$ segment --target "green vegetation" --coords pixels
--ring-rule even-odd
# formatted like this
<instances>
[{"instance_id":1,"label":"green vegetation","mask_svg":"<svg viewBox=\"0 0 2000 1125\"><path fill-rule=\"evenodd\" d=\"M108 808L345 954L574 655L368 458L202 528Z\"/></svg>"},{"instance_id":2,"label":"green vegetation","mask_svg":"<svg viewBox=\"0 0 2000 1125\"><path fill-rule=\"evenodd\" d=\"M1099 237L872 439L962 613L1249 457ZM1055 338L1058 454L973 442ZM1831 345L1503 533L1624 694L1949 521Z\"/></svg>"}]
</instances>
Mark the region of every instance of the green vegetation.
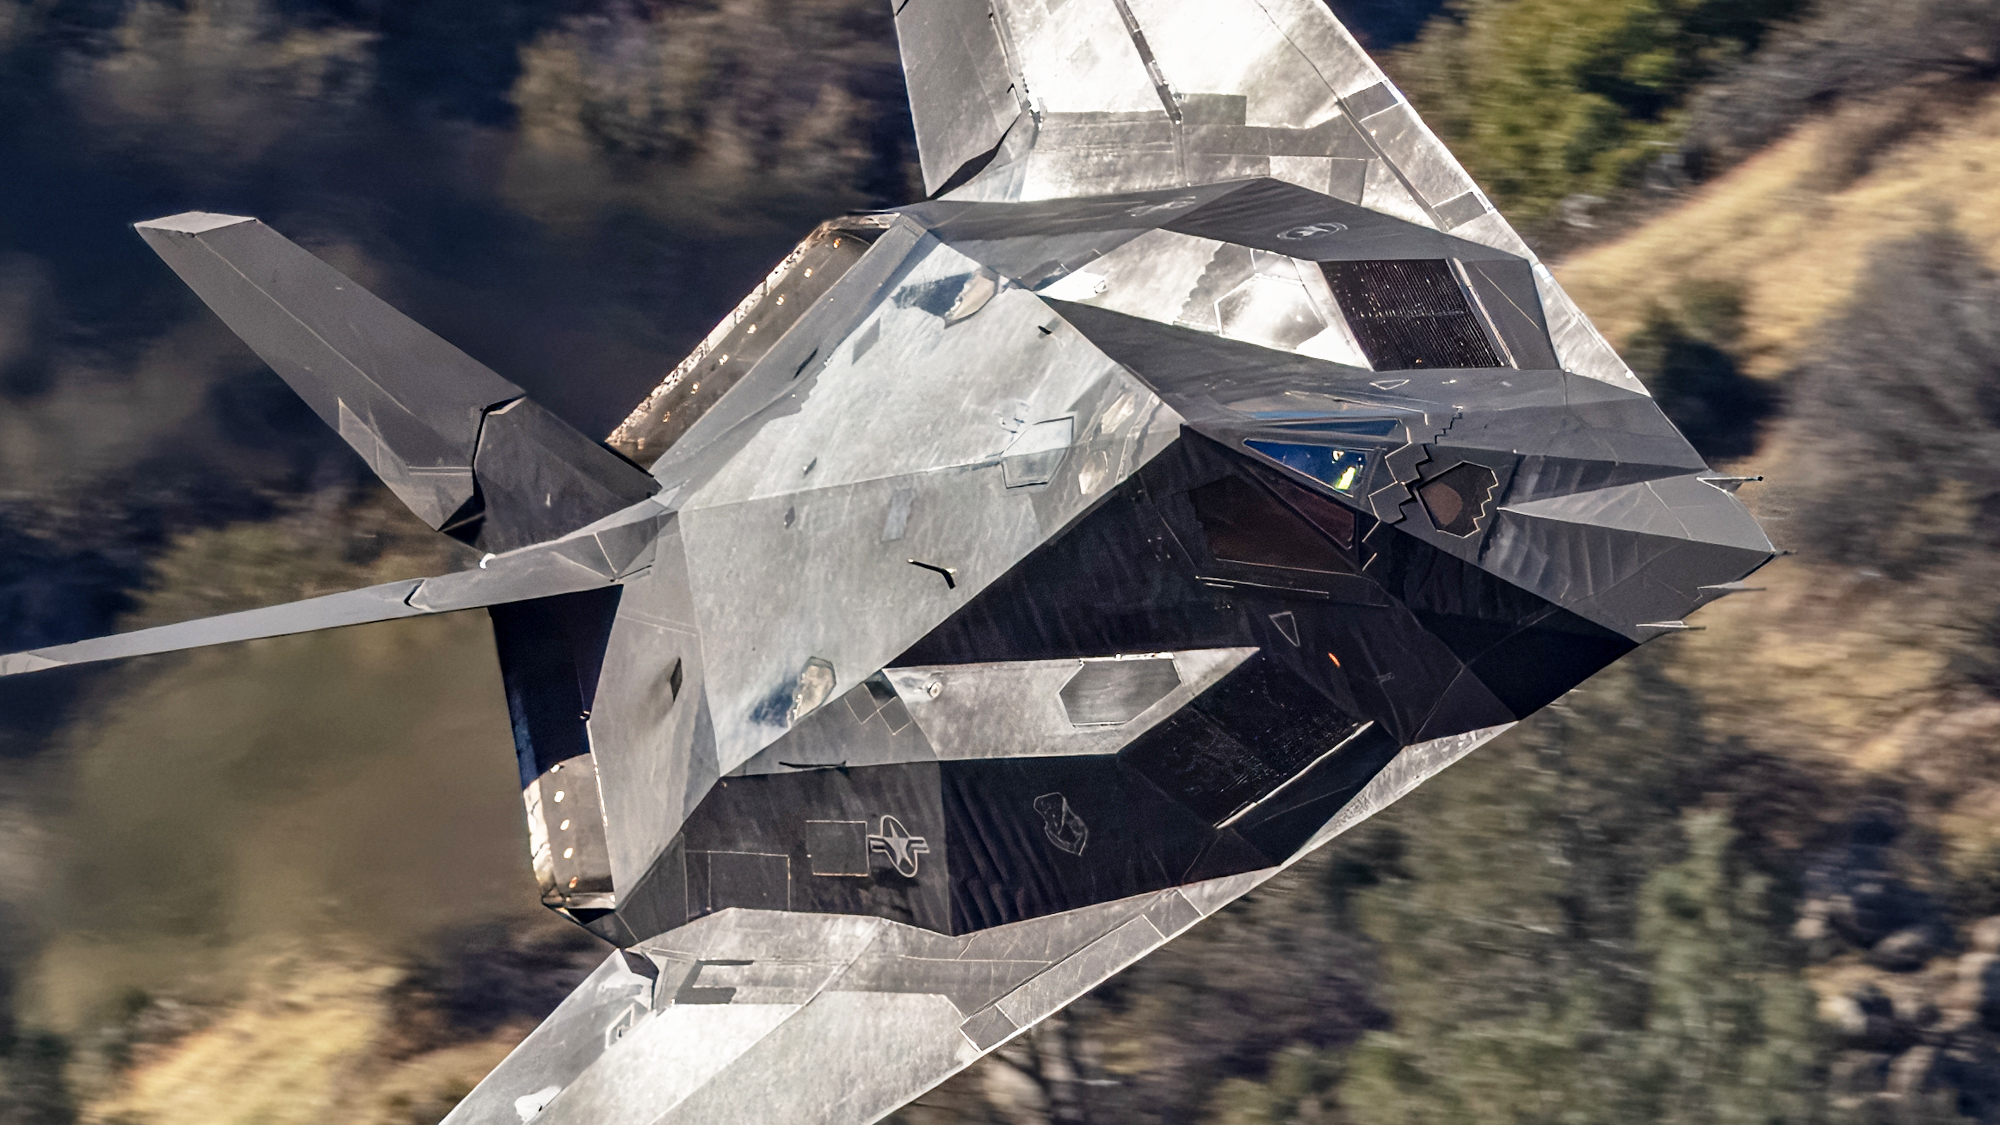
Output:
<instances>
[{"instance_id":1,"label":"green vegetation","mask_svg":"<svg viewBox=\"0 0 2000 1125\"><path fill-rule=\"evenodd\" d=\"M1802 0L1458 0L1428 26L1421 40L1392 57L1391 69L1425 116L1505 212L1528 220L1550 215L1565 198L1582 193L1606 194L1631 183L1644 165L1671 149L1683 124L1682 109L1698 86L1754 50L1770 25L1800 11Z\"/></svg>"},{"instance_id":2,"label":"green vegetation","mask_svg":"<svg viewBox=\"0 0 2000 1125\"><path fill-rule=\"evenodd\" d=\"M1319 1059L1318 1070L1343 1075L1333 1094L1353 1125L1412 1125L1442 1121L1521 1125L1561 1122L1787 1122L1814 1120L1823 1043L1813 1024L1811 993L1797 974L1803 954L1785 935L1768 856L1741 836L1733 823L1739 809L1767 809L1792 780L1783 771L1753 770L1737 749L1705 737L1686 692L1664 676L1658 653L1646 653L1603 675L1561 707L1461 764L1357 833L1345 852L1395 856L1349 891L1354 922L1383 950L1383 997L1394 1026L1368 1034L1344 1057ZM1262 1089L1298 1088L1302 1066L1280 1060ZM1352 864L1335 864L1335 881L1357 882ZM1295 1120L1280 1103L1256 1121Z\"/></svg>"},{"instance_id":3,"label":"green vegetation","mask_svg":"<svg viewBox=\"0 0 2000 1125\"><path fill-rule=\"evenodd\" d=\"M1689 102L1689 126L1682 142L1683 158L1697 169L1717 167L1742 158L1780 137L1785 131L1836 104L1860 105L1863 119L1848 129L1847 152L1828 169L1832 182L1858 173L1892 144L1940 123L1983 95L2000 71L2000 7L1987 0L1818 0L1809 15L1776 30L1750 62L1699 92Z\"/></svg>"}]
</instances>

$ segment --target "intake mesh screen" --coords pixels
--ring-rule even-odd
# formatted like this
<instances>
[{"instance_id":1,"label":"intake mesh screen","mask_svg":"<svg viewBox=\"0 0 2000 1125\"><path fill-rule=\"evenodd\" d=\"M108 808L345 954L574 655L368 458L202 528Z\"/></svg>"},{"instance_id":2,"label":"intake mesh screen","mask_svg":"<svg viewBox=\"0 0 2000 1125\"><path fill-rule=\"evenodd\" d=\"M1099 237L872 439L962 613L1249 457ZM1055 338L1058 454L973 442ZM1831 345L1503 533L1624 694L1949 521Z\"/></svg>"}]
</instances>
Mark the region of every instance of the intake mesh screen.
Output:
<instances>
[{"instance_id":1,"label":"intake mesh screen","mask_svg":"<svg viewBox=\"0 0 2000 1125\"><path fill-rule=\"evenodd\" d=\"M1355 337L1375 369L1504 367L1450 267L1443 259L1322 262L1322 269Z\"/></svg>"}]
</instances>

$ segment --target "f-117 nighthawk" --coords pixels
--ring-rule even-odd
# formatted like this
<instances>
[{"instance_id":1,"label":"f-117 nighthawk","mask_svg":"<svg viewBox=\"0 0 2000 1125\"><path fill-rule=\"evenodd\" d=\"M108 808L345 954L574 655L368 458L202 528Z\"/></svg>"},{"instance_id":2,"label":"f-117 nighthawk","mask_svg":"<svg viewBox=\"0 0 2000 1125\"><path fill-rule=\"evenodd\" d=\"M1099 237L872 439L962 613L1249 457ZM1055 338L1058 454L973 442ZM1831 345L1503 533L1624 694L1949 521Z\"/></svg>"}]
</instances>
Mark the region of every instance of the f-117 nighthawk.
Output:
<instances>
[{"instance_id":1,"label":"f-117 nighthawk","mask_svg":"<svg viewBox=\"0 0 2000 1125\"><path fill-rule=\"evenodd\" d=\"M486 555L465 571L2 657L4 673L476 607L492 615L542 900L618 949L446 1119L454 1124L867 1122L879 1119L1339 834L1740 582L1774 554L1728 477L1714 474L1321 0L895 0L897 25L928 200L828 222L808 236L602 444L579 434L506 381L252 218L192 212L137 225L140 235L429 525Z\"/></svg>"}]
</instances>

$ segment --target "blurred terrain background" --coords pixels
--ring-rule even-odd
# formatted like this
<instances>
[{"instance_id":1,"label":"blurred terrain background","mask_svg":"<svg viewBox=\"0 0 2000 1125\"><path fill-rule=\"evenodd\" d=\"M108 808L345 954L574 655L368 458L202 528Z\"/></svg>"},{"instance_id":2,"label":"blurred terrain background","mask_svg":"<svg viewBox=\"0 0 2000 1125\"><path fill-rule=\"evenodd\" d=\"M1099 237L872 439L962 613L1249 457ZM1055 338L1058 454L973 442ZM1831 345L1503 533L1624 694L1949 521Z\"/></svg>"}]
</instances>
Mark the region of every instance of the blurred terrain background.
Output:
<instances>
[{"instance_id":1,"label":"blurred terrain background","mask_svg":"<svg viewBox=\"0 0 2000 1125\"><path fill-rule=\"evenodd\" d=\"M897 1116L905 1125L2000 1122L2000 279L2000 2L1956 0L1335 0L1335 5L1717 466L1769 478L1743 492L1792 555L1699 619L1706 631L1659 640L1273 883ZM591 432L604 433L820 217L920 195L888 4L863 0L0 0L0 650L8 651L462 566L128 231L131 222L191 208L260 215ZM467 614L0 681L0 1125L434 1123L603 953L536 906L497 673L484 618Z\"/></svg>"}]
</instances>

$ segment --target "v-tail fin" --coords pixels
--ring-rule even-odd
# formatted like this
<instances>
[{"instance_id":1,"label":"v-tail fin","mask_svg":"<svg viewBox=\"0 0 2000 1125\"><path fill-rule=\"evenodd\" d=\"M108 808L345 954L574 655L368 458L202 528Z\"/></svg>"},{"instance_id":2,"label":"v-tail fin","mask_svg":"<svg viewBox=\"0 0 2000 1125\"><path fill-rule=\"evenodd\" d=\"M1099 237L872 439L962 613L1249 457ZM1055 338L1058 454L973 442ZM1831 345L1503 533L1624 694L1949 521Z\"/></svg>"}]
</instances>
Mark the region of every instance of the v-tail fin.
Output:
<instances>
[{"instance_id":1,"label":"v-tail fin","mask_svg":"<svg viewBox=\"0 0 2000 1125\"><path fill-rule=\"evenodd\" d=\"M137 224L137 231L165 262L363 458L406 505L430 526L495 554L554 539L650 496L658 485L643 470L567 425L509 382L254 218L192 212Z\"/></svg>"}]
</instances>

